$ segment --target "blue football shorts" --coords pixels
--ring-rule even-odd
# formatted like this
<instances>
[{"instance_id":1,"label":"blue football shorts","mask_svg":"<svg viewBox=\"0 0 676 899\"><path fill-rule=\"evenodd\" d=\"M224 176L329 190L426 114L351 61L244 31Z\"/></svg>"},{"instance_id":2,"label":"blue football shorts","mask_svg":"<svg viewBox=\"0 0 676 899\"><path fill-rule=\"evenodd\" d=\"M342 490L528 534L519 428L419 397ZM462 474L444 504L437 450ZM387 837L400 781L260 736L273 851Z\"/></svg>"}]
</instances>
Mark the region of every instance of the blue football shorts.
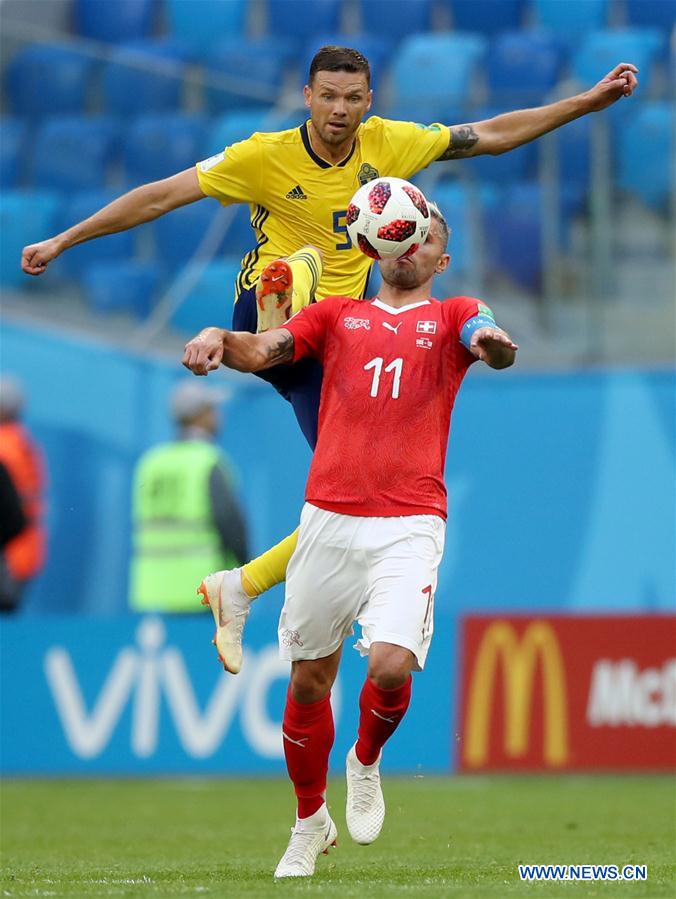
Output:
<instances>
[{"instance_id":1,"label":"blue football shorts","mask_svg":"<svg viewBox=\"0 0 676 899\"><path fill-rule=\"evenodd\" d=\"M314 359L306 358L292 364L283 364L254 374L272 385L282 397L291 403L300 428L313 451L317 441L319 405L323 373L322 365ZM241 292L234 306L232 324L233 330L257 333L257 318L255 286Z\"/></svg>"}]
</instances>

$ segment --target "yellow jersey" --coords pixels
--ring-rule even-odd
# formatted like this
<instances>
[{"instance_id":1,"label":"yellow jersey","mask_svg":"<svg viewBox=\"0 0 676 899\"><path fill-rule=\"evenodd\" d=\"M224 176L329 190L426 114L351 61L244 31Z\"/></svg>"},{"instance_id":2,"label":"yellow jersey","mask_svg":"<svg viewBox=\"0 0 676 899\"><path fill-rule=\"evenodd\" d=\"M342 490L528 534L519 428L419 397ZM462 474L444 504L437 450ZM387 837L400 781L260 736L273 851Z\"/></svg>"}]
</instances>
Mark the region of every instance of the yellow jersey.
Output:
<instances>
[{"instance_id":1,"label":"yellow jersey","mask_svg":"<svg viewBox=\"0 0 676 899\"><path fill-rule=\"evenodd\" d=\"M274 133L257 133L196 165L201 190L224 205L248 202L257 246L244 256L237 284L237 295L255 285L264 266L280 256L287 256L309 243L318 247L323 253L324 270L316 291L318 301L332 294L363 298L372 261L351 245L346 226L346 209L353 195L362 184L381 176L409 178L440 157L449 145L450 133L448 126L438 124L425 126L372 116L359 126L352 148L344 160L334 165L319 157L312 148L307 122L298 128Z\"/></svg>"}]
</instances>

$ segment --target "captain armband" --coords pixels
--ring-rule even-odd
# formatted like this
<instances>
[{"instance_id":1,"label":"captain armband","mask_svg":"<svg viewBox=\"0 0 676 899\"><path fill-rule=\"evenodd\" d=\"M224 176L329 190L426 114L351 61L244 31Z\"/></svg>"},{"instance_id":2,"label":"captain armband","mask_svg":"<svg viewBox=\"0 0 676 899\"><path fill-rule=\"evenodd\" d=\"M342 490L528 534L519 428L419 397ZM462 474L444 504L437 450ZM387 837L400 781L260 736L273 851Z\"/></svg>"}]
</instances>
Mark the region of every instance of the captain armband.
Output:
<instances>
[{"instance_id":1,"label":"captain armband","mask_svg":"<svg viewBox=\"0 0 676 899\"><path fill-rule=\"evenodd\" d=\"M470 348L472 336L477 329L487 327L500 330L497 325L494 319L484 314L478 314L467 321L462 328L460 334L460 342L469 350Z\"/></svg>"}]
</instances>

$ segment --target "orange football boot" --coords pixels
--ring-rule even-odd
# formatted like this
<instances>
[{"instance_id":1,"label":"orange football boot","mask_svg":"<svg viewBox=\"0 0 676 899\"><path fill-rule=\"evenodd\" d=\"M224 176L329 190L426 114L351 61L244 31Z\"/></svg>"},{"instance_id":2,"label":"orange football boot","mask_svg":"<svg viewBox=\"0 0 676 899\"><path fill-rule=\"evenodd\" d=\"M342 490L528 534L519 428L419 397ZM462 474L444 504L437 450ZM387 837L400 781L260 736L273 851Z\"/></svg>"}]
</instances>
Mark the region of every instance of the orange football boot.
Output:
<instances>
[{"instance_id":1,"label":"orange football boot","mask_svg":"<svg viewBox=\"0 0 676 899\"><path fill-rule=\"evenodd\" d=\"M261 273L256 289L257 310L258 314L257 333L261 333L270 329L283 326L291 315L293 292L293 276L291 266L283 259L277 259L266 266Z\"/></svg>"}]
</instances>

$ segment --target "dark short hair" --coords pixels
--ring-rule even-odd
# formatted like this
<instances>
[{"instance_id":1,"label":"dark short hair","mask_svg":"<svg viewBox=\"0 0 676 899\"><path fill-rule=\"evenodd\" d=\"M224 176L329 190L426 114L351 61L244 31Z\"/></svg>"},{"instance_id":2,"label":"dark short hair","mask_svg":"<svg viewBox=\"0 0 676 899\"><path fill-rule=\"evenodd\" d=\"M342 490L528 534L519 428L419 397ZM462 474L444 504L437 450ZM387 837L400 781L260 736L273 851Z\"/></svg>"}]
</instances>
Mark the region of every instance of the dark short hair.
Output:
<instances>
[{"instance_id":1,"label":"dark short hair","mask_svg":"<svg viewBox=\"0 0 676 899\"><path fill-rule=\"evenodd\" d=\"M353 73L363 73L366 77L367 85L370 89L371 72L369 62L365 56L355 49L338 46L328 45L320 48L311 61L309 72L309 82L310 86L317 71L328 71L332 72L343 71Z\"/></svg>"},{"instance_id":2,"label":"dark short hair","mask_svg":"<svg viewBox=\"0 0 676 899\"><path fill-rule=\"evenodd\" d=\"M450 229L438 205L434 202L428 200L428 205L431 217L437 221L441 234L444 252L446 251L450 235Z\"/></svg>"}]
</instances>

